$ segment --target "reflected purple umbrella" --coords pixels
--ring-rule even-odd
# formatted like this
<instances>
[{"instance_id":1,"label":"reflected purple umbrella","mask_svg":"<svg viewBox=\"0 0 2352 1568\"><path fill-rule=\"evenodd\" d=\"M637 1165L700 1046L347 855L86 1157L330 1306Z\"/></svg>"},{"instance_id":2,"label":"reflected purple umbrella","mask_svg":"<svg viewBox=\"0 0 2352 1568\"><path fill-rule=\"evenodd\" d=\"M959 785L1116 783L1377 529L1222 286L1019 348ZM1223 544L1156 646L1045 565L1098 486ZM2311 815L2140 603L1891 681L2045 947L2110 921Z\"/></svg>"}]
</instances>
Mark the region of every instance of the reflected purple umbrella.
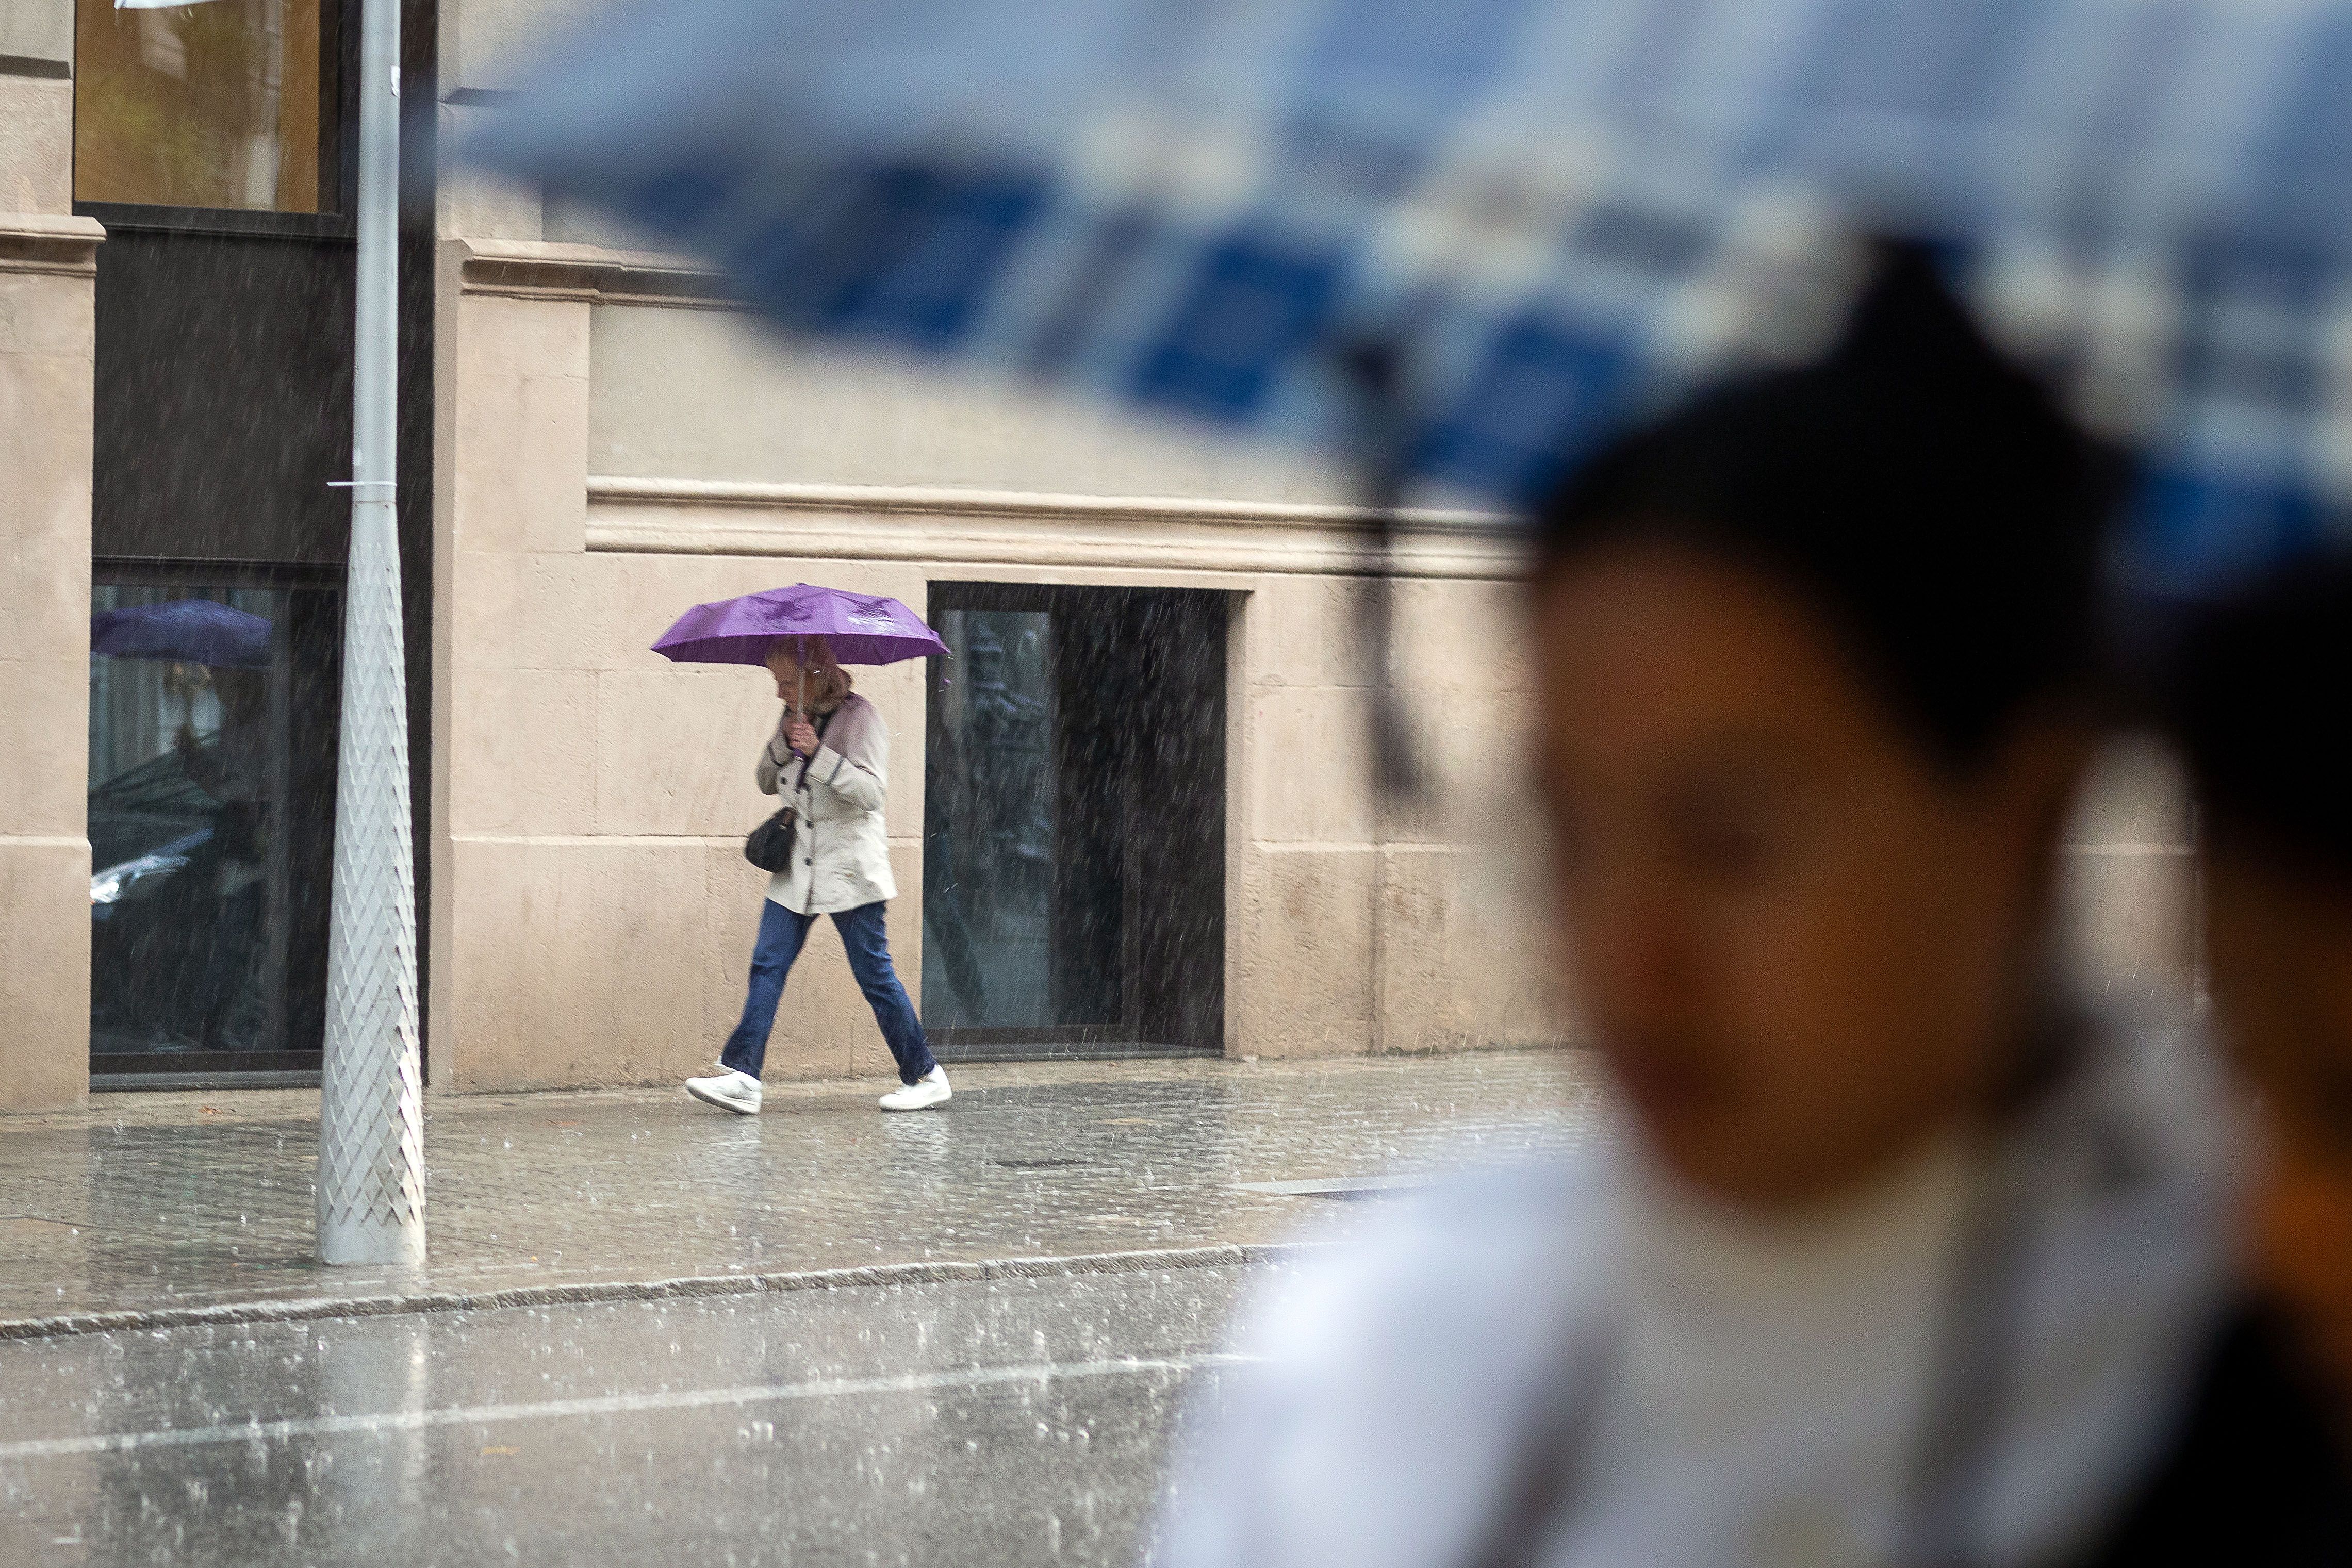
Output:
<instances>
[{"instance_id":1,"label":"reflected purple umbrella","mask_svg":"<svg viewBox=\"0 0 2352 1568\"><path fill-rule=\"evenodd\" d=\"M260 667L269 664L272 624L268 620L210 600L186 599L95 612L90 620L90 649L93 653L147 660L171 660L214 666Z\"/></svg>"},{"instance_id":2,"label":"reflected purple umbrella","mask_svg":"<svg viewBox=\"0 0 2352 1568\"><path fill-rule=\"evenodd\" d=\"M882 664L947 653L944 643L919 617L896 599L858 594L803 583L696 606L682 615L651 647L675 662L763 664L774 640L789 636L827 637L837 659L843 664Z\"/></svg>"}]
</instances>

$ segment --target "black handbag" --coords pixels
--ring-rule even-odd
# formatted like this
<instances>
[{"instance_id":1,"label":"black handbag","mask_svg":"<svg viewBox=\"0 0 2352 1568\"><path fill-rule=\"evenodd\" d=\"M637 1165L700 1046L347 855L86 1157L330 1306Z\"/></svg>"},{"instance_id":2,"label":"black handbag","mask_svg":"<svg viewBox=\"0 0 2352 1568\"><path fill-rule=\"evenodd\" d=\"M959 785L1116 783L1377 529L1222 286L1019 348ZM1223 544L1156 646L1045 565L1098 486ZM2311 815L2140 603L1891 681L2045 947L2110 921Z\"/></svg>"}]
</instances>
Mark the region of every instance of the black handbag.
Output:
<instances>
[{"instance_id":1,"label":"black handbag","mask_svg":"<svg viewBox=\"0 0 2352 1568\"><path fill-rule=\"evenodd\" d=\"M786 805L777 810L752 830L746 837L743 852L747 861L759 869L773 873L783 871L789 863L793 844L797 812L793 806Z\"/></svg>"}]
</instances>

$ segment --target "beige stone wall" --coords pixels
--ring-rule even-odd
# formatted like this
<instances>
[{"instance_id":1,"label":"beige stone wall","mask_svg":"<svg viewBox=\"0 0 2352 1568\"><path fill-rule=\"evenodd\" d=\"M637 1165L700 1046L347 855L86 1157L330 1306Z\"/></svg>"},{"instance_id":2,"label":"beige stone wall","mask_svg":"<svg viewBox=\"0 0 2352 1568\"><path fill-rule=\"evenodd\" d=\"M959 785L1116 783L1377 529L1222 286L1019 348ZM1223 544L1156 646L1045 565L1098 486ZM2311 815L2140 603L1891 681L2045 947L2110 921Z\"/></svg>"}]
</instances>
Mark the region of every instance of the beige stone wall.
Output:
<instances>
[{"instance_id":1,"label":"beige stone wall","mask_svg":"<svg viewBox=\"0 0 2352 1568\"><path fill-rule=\"evenodd\" d=\"M1280 454L1165 430L1011 388L955 383L899 367L782 350L733 312L701 308L688 278L587 246L474 238L444 244L432 1039L436 1082L457 1090L668 1078L709 1063L737 1009L763 879L740 860L740 836L765 810L747 768L774 706L759 671L671 666L646 646L688 604L803 579L890 594L920 607L933 580L1202 586L1231 594L1226 1039L1235 1054L1454 1049L1555 1038L1563 1027L1543 995L1522 888L1499 872L1515 855L1478 835L1519 815L1496 804L1511 750L1467 737L1516 727L1524 672L1504 654L1516 611L1512 556L1489 526L1428 517L1407 546L1398 674L1433 758L1451 758L1442 806L1409 822L1374 813L1363 767L1363 682L1349 601L1370 562L1364 522L1336 502L1336 476ZM778 1075L881 1074L887 1060L833 938L818 933L789 992L770 1059ZM894 949L911 988L920 977L923 669L911 664L861 677L895 731L890 820L902 896L892 906ZM478 198L452 193L444 224Z\"/></svg>"},{"instance_id":2,"label":"beige stone wall","mask_svg":"<svg viewBox=\"0 0 2352 1568\"><path fill-rule=\"evenodd\" d=\"M102 230L70 214L71 0L13 0L0 10L0 54L13 62L0 73L0 554L8 563L0 576L0 1110L74 1104L87 1092L90 871L86 826L89 496L95 253Z\"/></svg>"},{"instance_id":3,"label":"beige stone wall","mask_svg":"<svg viewBox=\"0 0 2352 1568\"><path fill-rule=\"evenodd\" d=\"M773 709L758 672L669 666L646 645L687 604L802 579L888 593L919 606L938 580L1211 587L1230 594L1226 1048L1236 1055L1454 1050L1563 1038L1574 1030L1548 986L1538 850L1520 782L1526 686L1510 554L1493 531L1461 517L1423 517L1402 551L1394 676L1442 787L1437 807L1406 819L1375 811L1362 759L1367 672L1351 642L1368 541L1325 472L1012 390L776 346L740 316L698 300L692 274L586 246L451 241L445 255L444 421L433 1040L436 1082L467 1089L668 1078L707 1063L735 1015L761 879L740 861L739 835L765 810L743 767ZM2178 1017L2194 1002L2194 890L2178 779L2160 753L2126 746L2102 767L2070 836L2063 888L2074 960L2093 992ZM887 1060L833 940L820 933L792 988L771 1059L779 1075L880 1074ZM865 677L896 732L891 821L902 893L892 912L901 971L919 989L922 700L919 665ZM1042 489L1070 475L1094 491Z\"/></svg>"}]
</instances>

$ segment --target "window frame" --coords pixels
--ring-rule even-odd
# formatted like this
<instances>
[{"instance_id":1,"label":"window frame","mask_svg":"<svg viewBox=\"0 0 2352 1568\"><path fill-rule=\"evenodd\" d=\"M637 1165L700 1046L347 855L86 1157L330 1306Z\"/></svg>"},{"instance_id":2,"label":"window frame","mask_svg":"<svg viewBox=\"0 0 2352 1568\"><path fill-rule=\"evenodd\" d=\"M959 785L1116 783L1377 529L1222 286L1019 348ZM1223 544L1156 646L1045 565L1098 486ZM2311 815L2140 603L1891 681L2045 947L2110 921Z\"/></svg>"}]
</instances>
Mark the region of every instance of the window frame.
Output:
<instances>
[{"instance_id":1,"label":"window frame","mask_svg":"<svg viewBox=\"0 0 2352 1568\"><path fill-rule=\"evenodd\" d=\"M320 211L308 213L255 209L73 200L72 213L95 219L110 231L116 229L298 239L355 239L356 229L348 197L356 190L360 0L320 0L320 24L322 74L327 61L333 64L334 88L331 97L322 92L320 158ZM78 124L79 75L74 74L74 115Z\"/></svg>"}]
</instances>

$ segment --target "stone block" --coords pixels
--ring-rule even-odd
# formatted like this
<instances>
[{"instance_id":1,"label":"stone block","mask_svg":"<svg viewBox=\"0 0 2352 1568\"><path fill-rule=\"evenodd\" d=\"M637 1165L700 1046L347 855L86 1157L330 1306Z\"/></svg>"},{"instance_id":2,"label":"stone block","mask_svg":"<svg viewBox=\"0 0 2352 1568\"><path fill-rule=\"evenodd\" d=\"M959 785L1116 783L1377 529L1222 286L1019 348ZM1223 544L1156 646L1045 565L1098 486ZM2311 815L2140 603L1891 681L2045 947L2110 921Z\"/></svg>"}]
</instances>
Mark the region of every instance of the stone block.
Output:
<instances>
[{"instance_id":1,"label":"stone block","mask_svg":"<svg viewBox=\"0 0 2352 1568\"><path fill-rule=\"evenodd\" d=\"M0 838L0 1110L28 1111L76 1105L87 1095L89 1073L90 986L89 851L85 841L44 842Z\"/></svg>"},{"instance_id":2,"label":"stone block","mask_svg":"<svg viewBox=\"0 0 2352 1568\"><path fill-rule=\"evenodd\" d=\"M73 93L71 81L0 74L0 211L64 215L71 211L73 148L72 143ZM11 9L25 1L10 0Z\"/></svg>"},{"instance_id":3,"label":"stone block","mask_svg":"<svg viewBox=\"0 0 2352 1568\"><path fill-rule=\"evenodd\" d=\"M1364 685L1372 680L1372 669L1359 643L1359 617L1367 585L1360 579L1281 574L1260 580L1244 609L1242 622L1253 659L1244 677L1254 685L1316 687Z\"/></svg>"},{"instance_id":4,"label":"stone block","mask_svg":"<svg viewBox=\"0 0 2352 1568\"><path fill-rule=\"evenodd\" d=\"M0 833L78 839L86 833L89 754L87 621L79 629L81 646L71 647L74 628L65 630L68 653L0 663Z\"/></svg>"},{"instance_id":5,"label":"stone block","mask_svg":"<svg viewBox=\"0 0 2352 1568\"><path fill-rule=\"evenodd\" d=\"M5 577L0 577L0 664L84 659L87 655L91 600L89 548L85 502L84 527L78 531L62 528L0 543L9 558ZM87 670L78 675L86 703Z\"/></svg>"},{"instance_id":6,"label":"stone block","mask_svg":"<svg viewBox=\"0 0 2352 1568\"><path fill-rule=\"evenodd\" d=\"M1516 886L1482 862L1478 852L1450 845L1391 847L1384 852L1381 904L1384 924L1377 978L1382 1010L1381 1046L1394 1051L1428 1051L1558 1042L1571 1033L1559 997L1559 956L1548 913L1523 884Z\"/></svg>"},{"instance_id":7,"label":"stone block","mask_svg":"<svg viewBox=\"0 0 2352 1568\"><path fill-rule=\"evenodd\" d=\"M47 352L0 352L0 541L77 539L86 552L89 539L91 447L92 372L89 358ZM17 295L15 302L31 311L48 297L37 292ZM0 274L0 285L12 280Z\"/></svg>"},{"instance_id":8,"label":"stone block","mask_svg":"<svg viewBox=\"0 0 2352 1568\"><path fill-rule=\"evenodd\" d=\"M1283 1056L1361 1051L1369 1047L1373 1007L1373 852L1366 848L1299 848L1252 849L1248 875L1256 884L1244 919L1229 931L1229 939L1243 944L1243 955L1228 1005L1236 1053Z\"/></svg>"},{"instance_id":9,"label":"stone block","mask_svg":"<svg viewBox=\"0 0 2352 1568\"><path fill-rule=\"evenodd\" d=\"M1244 837L1267 843L1360 843L1370 841L1372 830L1372 786L1368 759L1365 705L1360 692L1347 687L1261 687L1251 695L1251 747L1261 760L1251 775L1254 789Z\"/></svg>"},{"instance_id":10,"label":"stone block","mask_svg":"<svg viewBox=\"0 0 2352 1568\"><path fill-rule=\"evenodd\" d=\"M82 398L89 396L87 379L94 352L95 292L90 277L68 274L0 272L0 355L32 355L76 362L83 367Z\"/></svg>"},{"instance_id":11,"label":"stone block","mask_svg":"<svg viewBox=\"0 0 2352 1568\"><path fill-rule=\"evenodd\" d=\"M1434 692L1424 688L1400 693L1400 714L1408 743L1420 761L1430 793L1420 805L1391 804L1382 826L1385 838L1402 843L1440 844L1456 841L1471 824L1490 822L1505 813L1523 814L1536 809L1530 778L1531 740L1527 715L1516 695L1478 691ZM1367 768L1366 753L1358 759L1359 768Z\"/></svg>"},{"instance_id":12,"label":"stone block","mask_svg":"<svg viewBox=\"0 0 2352 1568\"><path fill-rule=\"evenodd\" d=\"M758 747L772 729L778 708L764 672L714 666L667 665L655 659L656 668L640 672L606 671L572 678L593 682L595 693L594 831L604 834L740 835L776 803L758 791L751 775Z\"/></svg>"},{"instance_id":13,"label":"stone block","mask_svg":"<svg viewBox=\"0 0 2352 1568\"><path fill-rule=\"evenodd\" d=\"M534 606L528 584L531 564L541 558L514 553L457 550L446 575L446 611L449 633L448 659L456 668L501 670L542 665L532 656L531 637L523 622Z\"/></svg>"},{"instance_id":14,"label":"stone block","mask_svg":"<svg viewBox=\"0 0 2352 1568\"><path fill-rule=\"evenodd\" d=\"M471 168L444 166L436 191L438 233L443 235L474 239L541 240L544 232L541 195L537 187L499 178ZM437 109L443 146L456 145L480 127L490 116L489 107L443 102Z\"/></svg>"},{"instance_id":15,"label":"stone block","mask_svg":"<svg viewBox=\"0 0 2352 1568\"><path fill-rule=\"evenodd\" d=\"M456 368L462 391L495 383L527 380L555 379L585 382L590 376L591 307L585 299L474 293L462 295L458 311Z\"/></svg>"},{"instance_id":16,"label":"stone block","mask_svg":"<svg viewBox=\"0 0 2352 1568\"><path fill-rule=\"evenodd\" d=\"M1526 654L1528 643L1523 586L1514 581L1405 580L1395 585L1395 679L1401 686L1440 693L1517 693L1528 690L1533 676Z\"/></svg>"},{"instance_id":17,"label":"stone block","mask_svg":"<svg viewBox=\"0 0 2352 1568\"><path fill-rule=\"evenodd\" d=\"M13 0L5 7L0 7L0 53L42 60L69 62L73 57L75 7L72 0Z\"/></svg>"},{"instance_id":18,"label":"stone block","mask_svg":"<svg viewBox=\"0 0 2352 1568\"><path fill-rule=\"evenodd\" d=\"M500 841L460 839L454 843L449 973L435 980L451 988L447 1037L434 1041L436 1082L461 1092L658 1082L703 1049L694 1033L705 988L705 846L698 842Z\"/></svg>"},{"instance_id":19,"label":"stone block","mask_svg":"<svg viewBox=\"0 0 2352 1568\"><path fill-rule=\"evenodd\" d=\"M1480 1044L1477 985L1487 977L1462 973L1465 945L1455 939L1461 917L1454 852L1446 847L1391 848L1381 852L1377 901L1381 925L1380 959L1371 977L1380 1016L1376 1044L1388 1051L1446 1051Z\"/></svg>"},{"instance_id":20,"label":"stone block","mask_svg":"<svg viewBox=\"0 0 2352 1568\"><path fill-rule=\"evenodd\" d=\"M463 379L455 392L459 402L449 538L464 551L539 551L572 554L585 549L585 382L554 377Z\"/></svg>"},{"instance_id":21,"label":"stone block","mask_svg":"<svg viewBox=\"0 0 2352 1568\"><path fill-rule=\"evenodd\" d=\"M561 671L457 669L448 677L448 830L455 833L586 834L594 831L597 753L595 676L587 673Z\"/></svg>"}]
</instances>

